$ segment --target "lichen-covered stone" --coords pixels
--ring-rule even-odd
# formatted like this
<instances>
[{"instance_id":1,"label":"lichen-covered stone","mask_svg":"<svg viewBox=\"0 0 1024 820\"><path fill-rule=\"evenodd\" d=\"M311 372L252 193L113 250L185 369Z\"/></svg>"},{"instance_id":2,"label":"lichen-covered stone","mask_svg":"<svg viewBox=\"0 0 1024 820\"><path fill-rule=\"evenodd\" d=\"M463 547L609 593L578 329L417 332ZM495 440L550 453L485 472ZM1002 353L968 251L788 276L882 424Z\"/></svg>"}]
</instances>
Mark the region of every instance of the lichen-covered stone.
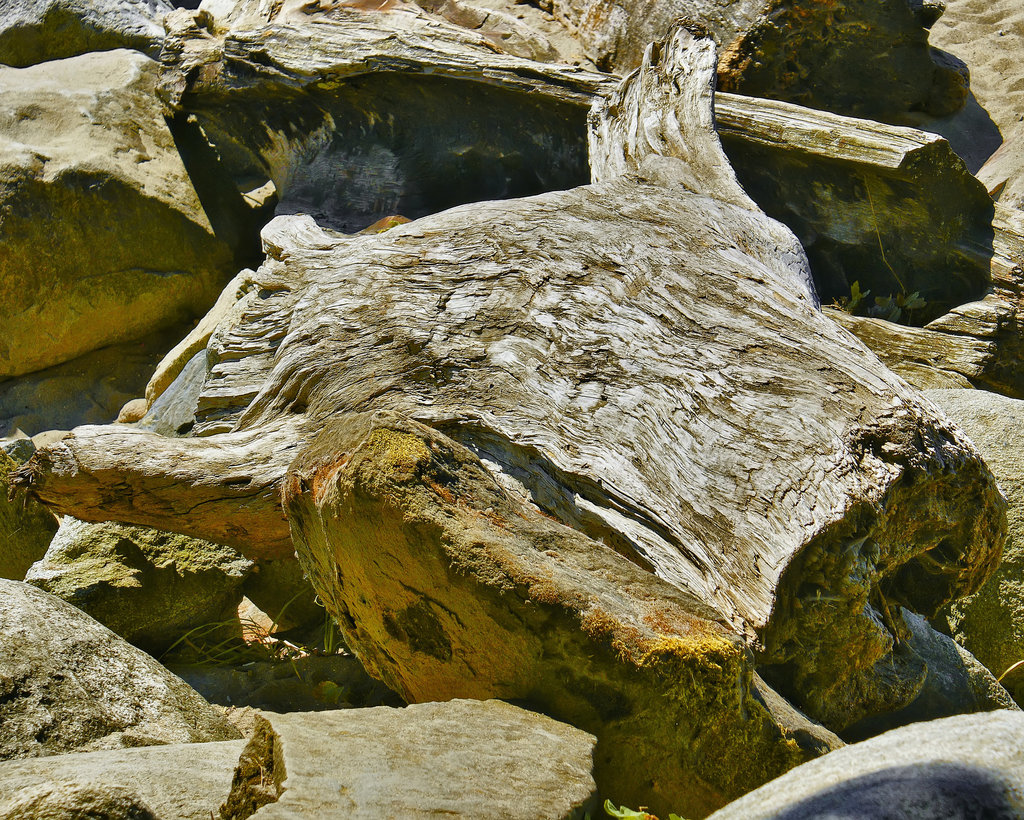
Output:
<instances>
[{"instance_id":1,"label":"lichen-covered stone","mask_svg":"<svg viewBox=\"0 0 1024 820\"><path fill-rule=\"evenodd\" d=\"M57 528L57 521L52 513L37 502L30 499L9 499L3 489L6 485L7 476L21 464L0 450L0 577L19 581L23 579L32 564L43 556Z\"/></svg>"},{"instance_id":2,"label":"lichen-covered stone","mask_svg":"<svg viewBox=\"0 0 1024 820\"><path fill-rule=\"evenodd\" d=\"M253 565L230 547L159 530L111 523L92 524L65 517L45 556L33 566L24 580L76 606L128 641L155 654L161 652L194 627L223 619L235 608L242 595L241 586Z\"/></svg>"},{"instance_id":3,"label":"lichen-covered stone","mask_svg":"<svg viewBox=\"0 0 1024 820\"><path fill-rule=\"evenodd\" d=\"M752 690L752 660L741 640L713 610L634 565L607 546L561 524L507 495L472 453L431 429L383 413L336 422L297 462L285 496L299 556L326 606L339 620L349 644L371 672L410 701L497 697L525 703L596 734L595 775L603 792L622 802L701 815L810 757L782 728Z\"/></svg>"},{"instance_id":4,"label":"lichen-covered stone","mask_svg":"<svg viewBox=\"0 0 1024 820\"><path fill-rule=\"evenodd\" d=\"M28 584L0 580L0 726L0 759L47 756L72 752L160 744L236 739L239 735L235 727L185 683L161 667L154 659L129 644L73 606Z\"/></svg>"},{"instance_id":5,"label":"lichen-covered stone","mask_svg":"<svg viewBox=\"0 0 1024 820\"><path fill-rule=\"evenodd\" d=\"M158 57L164 33L161 17L175 7L166 0L19 0L0 5L0 63L20 67L75 56L83 53L121 48L128 48L143 52L154 58Z\"/></svg>"},{"instance_id":6,"label":"lichen-covered stone","mask_svg":"<svg viewBox=\"0 0 1024 820\"><path fill-rule=\"evenodd\" d=\"M232 265L231 249L214 235L211 220L186 170L156 95L158 63L135 51L116 50L57 60L26 68L0 67L3 107L0 117L0 207L3 216L0 252L0 378L19 375L63 362L104 346L133 339L196 315L212 304Z\"/></svg>"}]
</instances>

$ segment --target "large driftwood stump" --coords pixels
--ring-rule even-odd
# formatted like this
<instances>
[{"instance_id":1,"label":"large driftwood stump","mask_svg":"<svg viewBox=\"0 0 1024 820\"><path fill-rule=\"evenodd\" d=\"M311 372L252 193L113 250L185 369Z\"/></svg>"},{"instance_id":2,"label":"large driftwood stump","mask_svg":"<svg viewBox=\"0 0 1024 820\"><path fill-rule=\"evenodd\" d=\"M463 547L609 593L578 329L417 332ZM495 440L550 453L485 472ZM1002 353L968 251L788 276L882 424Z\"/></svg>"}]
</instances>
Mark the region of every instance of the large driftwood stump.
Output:
<instances>
[{"instance_id":1,"label":"large driftwood stump","mask_svg":"<svg viewBox=\"0 0 1024 820\"><path fill-rule=\"evenodd\" d=\"M17 481L53 507L86 519L107 516L235 542L250 554L282 550L283 511L272 495L297 447L286 495L294 540L321 593L368 667L415 699L496 693L529 699L594 731L602 740L601 777L632 800L697 815L799 758L771 713L752 706L750 646L768 677L801 706L833 728L909 703L924 679L924 665L901 639L900 605L925 614L978 586L997 560L1005 525L1003 501L984 463L956 427L817 309L795 237L754 207L738 187L710 124L713 48L684 28L648 52L644 66L593 117L594 184L531 198L464 206L374 235L346 236L319 228L307 217L279 217L264 234L270 259L210 342L217 362L204 394L211 428L231 431L177 442L114 428L83 428L37 456ZM623 769L623 747L653 767L646 782ZM710 763L745 748L749 777ZM499 658L507 656L542 675L535 686ZM111 457L150 445L165 458ZM554 631L547 642L535 633L548 622Z\"/></svg>"}]
</instances>

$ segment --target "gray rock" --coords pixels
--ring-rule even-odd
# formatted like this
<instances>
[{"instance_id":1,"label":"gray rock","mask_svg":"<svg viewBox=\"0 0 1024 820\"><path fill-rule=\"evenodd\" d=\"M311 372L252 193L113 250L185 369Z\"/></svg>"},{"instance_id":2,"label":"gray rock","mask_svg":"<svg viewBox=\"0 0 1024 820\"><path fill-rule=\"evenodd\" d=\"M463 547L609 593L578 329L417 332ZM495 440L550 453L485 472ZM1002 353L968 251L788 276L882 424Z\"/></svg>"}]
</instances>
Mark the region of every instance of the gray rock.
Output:
<instances>
[{"instance_id":1,"label":"gray rock","mask_svg":"<svg viewBox=\"0 0 1024 820\"><path fill-rule=\"evenodd\" d=\"M118 785L72 784L51 785L47 784L24 788L7 801L0 802L0 817L4 820L90 820L97 817L106 820L159 820L138 794L128 788Z\"/></svg>"},{"instance_id":2,"label":"gray rock","mask_svg":"<svg viewBox=\"0 0 1024 820\"><path fill-rule=\"evenodd\" d=\"M396 710L388 707L320 713L264 714L241 759L223 817L247 818L247 809L258 808L254 816L260 820L303 817L404 818L464 817L479 820L516 817L583 818L586 811L597 812L596 789L591 771L594 737L576 728L499 701L456 700L445 703L427 703Z\"/></svg>"},{"instance_id":3,"label":"gray rock","mask_svg":"<svg viewBox=\"0 0 1024 820\"><path fill-rule=\"evenodd\" d=\"M11 581L0 581L0 684L0 759L54 755L68 752L160 744L237 739L237 729L187 685L153 660L71 605L32 586Z\"/></svg>"},{"instance_id":4,"label":"gray rock","mask_svg":"<svg viewBox=\"0 0 1024 820\"><path fill-rule=\"evenodd\" d=\"M161 18L174 7L165 0L19 0L0 5L0 62L12 66L26 66L51 60L66 58L93 51L128 48L144 52L155 59L159 54L164 33Z\"/></svg>"},{"instance_id":5,"label":"gray rock","mask_svg":"<svg viewBox=\"0 0 1024 820\"><path fill-rule=\"evenodd\" d=\"M180 744L82 753L0 762L0 817L4 820L82 820L99 817L105 820L158 817L162 820L208 820L226 798L230 789L232 774L245 743L241 740L219 742Z\"/></svg>"},{"instance_id":6,"label":"gray rock","mask_svg":"<svg viewBox=\"0 0 1024 820\"><path fill-rule=\"evenodd\" d=\"M204 348L192 357L136 424L141 429L148 430L164 435L172 436L185 434L192 429L198 399L207 375L207 354Z\"/></svg>"},{"instance_id":7,"label":"gray rock","mask_svg":"<svg viewBox=\"0 0 1024 820\"><path fill-rule=\"evenodd\" d=\"M1024 714L1000 711L978 715L952 717L901 728L864 742L851 745L804 764L712 814L708 820L814 820L850 818L861 820L915 820L988 818L1007 820L1024 816Z\"/></svg>"},{"instance_id":8,"label":"gray rock","mask_svg":"<svg viewBox=\"0 0 1024 820\"><path fill-rule=\"evenodd\" d=\"M236 607L242 596L241 586L253 565L230 547L158 530L109 522L94 524L65 517L45 556L30 569L24 580L74 605L129 642L155 654L164 650L192 628L222 619L224 613Z\"/></svg>"},{"instance_id":9,"label":"gray rock","mask_svg":"<svg viewBox=\"0 0 1024 820\"><path fill-rule=\"evenodd\" d=\"M155 92L160 65L137 51L119 50L87 54L24 68L0 67L4 106L0 121L0 206L5 216L0 248L0 378L21 375L63 362L108 345L126 342L201 313L213 303L234 264L230 247L215 236L211 220L218 214L199 199Z\"/></svg>"},{"instance_id":10,"label":"gray rock","mask_svg":"<svg viewBox=\"0 0 1024 820\"><path fill-rule=\"evenodd\" d=\"M0 577L20 581L34 562L41 558L57 529L57 521L53 514L39 503L29 498L8 499L5 489L7 474L19 466L19 462L0 450Z\"/></svg>"},{"instance_id":11,"label":"gray rock","mask_svg":"<svg viewBox=\"0 0 1024 820\"><path fill-rule=\"evenodd\" d=\"M980 451L996 477L1008 501L1008 534L999 567L978 592L951 605L947 613L951 635L996 675L1001 675L1024 657L1024 449L1021 445L1021 437L1024 432L1024 401L976 390L934 390L925 393L966 431ZM1018 703L1024 703L1024 670L1019 669L1004 679L1004 684Z\"/></svg>"},{"instance_id":12,"label":"gray rock","mask_svg":"<svg viewBox=\"0 0 1024 820\"><path fill-rule=\"evenodd\" d=\"M847 741L861 740L904 725L961 714L1002 709L1019 710L1011 696L997 681L993 674L951 638L933 629L923 617L903 609L902 617L908 631L905 643L927 663L927 674L920 692L910 705L895 712L870 718L845 730L842 734Z\"/></svg>"},{"instance_id":13,"label":"gray rock","mask_svg":"<svg viewBox=\"0 0 1024 820\"><path fill-rule=\"evenodd\" d=\"M141 395L150 375L162 356L183 332L179 324L165 330L161 330L132 341L89 352L61 364L20 376L0 381L0 434L10 435L19 429L30 436L52 429L69 430L83 424L107 423L117 418L119 409L129 400Z\"/></svg>"}]
</instances>

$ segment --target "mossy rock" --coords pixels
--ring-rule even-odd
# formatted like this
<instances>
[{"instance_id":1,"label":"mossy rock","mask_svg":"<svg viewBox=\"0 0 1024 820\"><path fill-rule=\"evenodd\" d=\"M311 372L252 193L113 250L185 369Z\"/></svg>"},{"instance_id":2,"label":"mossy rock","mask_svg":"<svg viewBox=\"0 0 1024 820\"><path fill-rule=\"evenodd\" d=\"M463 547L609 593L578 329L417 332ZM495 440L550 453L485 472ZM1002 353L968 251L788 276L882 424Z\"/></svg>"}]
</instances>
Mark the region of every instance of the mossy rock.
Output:
<instances>
[{"instance_id":1,"label":"mossy rock","mask_svg":"<svg viewBox=\"0 0 1024 820\"><path fill-rule=\"evenodd\" d=\"M242 596L241 587L253 564L229 547L173 533L110 522L95 525L66 517L44 558L29 571L26 581L77 606L129 642L154 653L163 651L191 629L230 616Z\"/></svg>"}]
</instances>

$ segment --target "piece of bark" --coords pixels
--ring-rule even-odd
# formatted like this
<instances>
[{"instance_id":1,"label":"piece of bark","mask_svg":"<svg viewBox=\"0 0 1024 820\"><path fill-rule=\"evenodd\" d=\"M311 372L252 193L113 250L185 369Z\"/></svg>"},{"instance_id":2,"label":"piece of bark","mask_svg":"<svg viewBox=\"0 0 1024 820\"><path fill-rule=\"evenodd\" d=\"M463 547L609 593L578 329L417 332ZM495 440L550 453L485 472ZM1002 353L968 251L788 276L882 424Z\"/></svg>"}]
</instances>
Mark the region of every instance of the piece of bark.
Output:
<instances>
[{"instance_id":1,"label":"piece of bark","mask_svg":"<svg viewBox=\"0 0 1024 820\"><path fill-rule=\"evenodd\" d=\"M466 206L375 234L349 238L318 229L307 219L280 219L269 233L272 258L267 275L294 283L273 322L284 330L271 357L262 346L258 364L225 356L221 366L238 371L245 405L232 433L174 442L175 463L120 465L140 487L206 502L216 496L224 463L265 463L261 492L249 500L272 534L281 513L269 489L288 441L298 443L340 413L392 410L433 426L480 456L506 486L561 522L607 544L712 608L753 644L783 692L831 728L909 703L924 676L923 665L905 653L890 609L897 604L928 614L950 599L976 588L995 564L1005 528L1004 506L994 481L970 443L942 415L815 309L792 236L780 251L780 226L735 198L713 145L690 153L690 166L653 150L641 163L643 178L627 177L528 199ZM123 431L82 430L21 474L47 502L71 513L97 496L96 474L109 486L124 483L117 473L91 469ZM111 515L147 516L142 523L199 534L214 504L150 504L148 492L133 491L136 506L114 498ZM711 104L707 71L680 72L677 83L706 90L693 98ZM681 124L687 140L715 140L697 111ZM220 514L259 540L226 493ZM682 29L662 53L701 52ZM645 67L656 75L672 62Z\"/></svg>"}]
</instances>

